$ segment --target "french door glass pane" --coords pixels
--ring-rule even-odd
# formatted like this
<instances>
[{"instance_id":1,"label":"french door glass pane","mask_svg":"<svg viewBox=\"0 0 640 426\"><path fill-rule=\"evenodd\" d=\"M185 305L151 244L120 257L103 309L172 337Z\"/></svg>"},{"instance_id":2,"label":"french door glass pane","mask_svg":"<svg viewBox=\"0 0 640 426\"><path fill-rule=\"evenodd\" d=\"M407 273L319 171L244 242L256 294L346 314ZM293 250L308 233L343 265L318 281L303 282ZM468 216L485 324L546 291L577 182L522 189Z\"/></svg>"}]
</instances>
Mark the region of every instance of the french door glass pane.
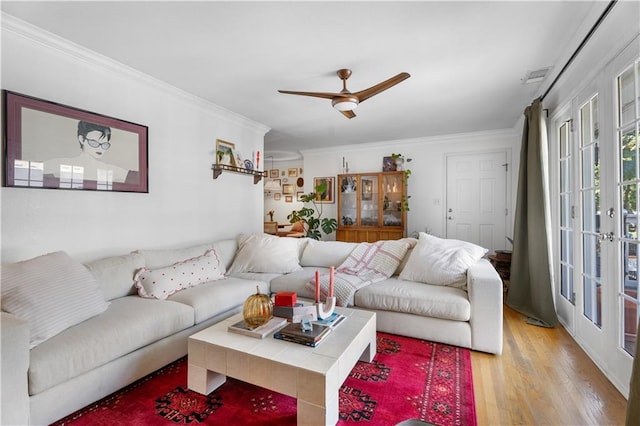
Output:
<instances>
[{"instance_id":1,"label":"french door glass pane","mask_svg":"<svg viewBox=\"0 0 640 426\"><path fill-rule=\"evenodd\" d=\"M561 219L561 228L571 228L571 199L570 194L561 194L561 203L560 207L561 211L560 215Z\"/></svg>"},{"instance_id":2,"label":"french door glass pane","mask_svg":"<svg viewBox=\"0 0 640 426\"><path fill-rule=\"evenodd\" d=\"M573 278L573 232L572 193L573 189L572 184L572 149L570 135L570 123L566 121L560 125L558 130L560 154L559 156L560 164L560 234L561 256L560 292L563 297L573 304L574 301Z\"/></svg>"},{"instance_id":3,"label":"french door glass pane","mask_svg":"<svg viewBox=\"0 0 640 426\"><path fill-rule=\"evenodd\" d=\"M619 125L624 126L634 121L637 116L635 96L635 90L636 90L634 74L634 67L629 67L618 79L619 111Z\"/></svg>"},{"instance_id":4,"label":"french door glass pane","mask_svg":"<svg viewBox=\"0 0 640 426\"><path fill-rule=\"evenodd\" d=\"M638 233L638 192L640 184L640 164L638 151L640 116L638 105L640 93L639 61L637 61L617 77L618 107L618 122L617 131L620 150L620 169L619 181L623 213L622 234L622 277L618 299L621 307L619 320L621 335L621 347L634 357L636 347L638 316L638 248L640 244Z\"/></svg>"},{"instance_id":5,"label":"french door glass pane","mask_svg":"<svg viewBox=\"0 0 640 426\"><path fill-rule=\"evenodd\" d=\"M573 302L573 269L571 265L561 264L561 292L562 296L571 302Z\"/></svg>"},{"instance_id":6,"label":"french door glass pane","mask_svg":"<svg viewBox=\"0 0 640 426\"><path fill-rule=\"evenodd\" d=\"M602 284L601 273L601 244L599 240L601 207L600 202L600 165L597 139L599 135L597 113L597 97L596 95L580 108L580 138L582 174L582 233L583 275L582 279L583 293L583 315L597 326L601 328L601 288Z\"/></svg>"},{"instance_id":7,"label":"french door glass pane","mask_svg":"<svg viewBox=\"0 0 640 426\"><path fill-rule=\"evenodd\" d=\"M598 233L600 232L600 219L599 214L600 210L599 201L599 190L589 190L583 192L583 231Z\"/></svg>"},{"instance_id":8,"label":"french door glass pane","mask_svg":"<svg viewBox=\"0 0 640 426\"><path fill-rule=\"evenodd\" d=\"M573 255L572 251L573 251L572 245L571 243L573 234L571 230L561 230L561 261L568 264L572 263Z\"/></svg>"}]
</instances>

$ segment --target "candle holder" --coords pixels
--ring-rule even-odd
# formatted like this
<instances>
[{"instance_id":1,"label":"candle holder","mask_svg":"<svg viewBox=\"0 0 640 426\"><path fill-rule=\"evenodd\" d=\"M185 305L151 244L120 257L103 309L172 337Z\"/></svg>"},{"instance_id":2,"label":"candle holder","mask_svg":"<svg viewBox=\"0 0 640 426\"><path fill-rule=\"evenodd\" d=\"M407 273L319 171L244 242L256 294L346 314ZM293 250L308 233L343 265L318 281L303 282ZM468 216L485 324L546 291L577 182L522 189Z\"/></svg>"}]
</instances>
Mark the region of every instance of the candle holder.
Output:
<instances>
[{"instance_id":1,"label":"candle holder","mask_svg":"<svg viewBox=\"0 0 640 426\"><path fill-rule=\"evenodd\" d=\"M317 315L319 319L326 319L330 317L333 313L336 305L336 297L327 297L326 303L319 303L321 302L316 303Z\"/></svg>"}]
</instances>

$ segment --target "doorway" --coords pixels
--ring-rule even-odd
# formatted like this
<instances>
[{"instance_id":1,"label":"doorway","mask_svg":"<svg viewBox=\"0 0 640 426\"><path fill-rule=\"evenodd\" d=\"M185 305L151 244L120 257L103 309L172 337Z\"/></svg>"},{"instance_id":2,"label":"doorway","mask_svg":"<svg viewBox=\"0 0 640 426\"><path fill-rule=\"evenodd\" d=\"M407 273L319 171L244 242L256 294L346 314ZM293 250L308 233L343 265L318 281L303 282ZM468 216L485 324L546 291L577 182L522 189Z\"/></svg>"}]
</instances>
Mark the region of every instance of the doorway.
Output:
<instances>
[{"instance_id":1,"label":"doorway","mask_svg":"<svg viewBox=\"0 0 640 426\"><path fill-rule=\"evenodd\" d=\"M491 252L498 250L511 250L511 244L506 238L511 235L511 230L507 231L510 214L507 202L507 191L509 178L511 172L509 151L504 150L498 151L458 154L451 154L446 156L446 207L445 226L447 238L468 241L486 248Z\"/></svg>"}]
</instances>

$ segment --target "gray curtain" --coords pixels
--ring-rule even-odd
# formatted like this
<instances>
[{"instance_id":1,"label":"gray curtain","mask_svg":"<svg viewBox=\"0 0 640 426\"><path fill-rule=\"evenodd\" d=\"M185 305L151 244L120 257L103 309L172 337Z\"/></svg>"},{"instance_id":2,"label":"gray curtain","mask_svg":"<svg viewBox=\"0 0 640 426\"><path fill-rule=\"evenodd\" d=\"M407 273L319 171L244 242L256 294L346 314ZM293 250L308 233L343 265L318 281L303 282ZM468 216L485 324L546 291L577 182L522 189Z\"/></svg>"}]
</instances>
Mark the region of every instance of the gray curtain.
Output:
<instances>
[{"instance_id":1,"label":"gray curtain","mask_svg":"<svg viewBox=\"0 0 640 426\"><path fill-rule=\"evenodd\" d=\"M640 318L637 331L638 335L636 342L636 349L633 364L632 375L630 381L629 395L626 416L626 426L638 426L640 423Z\"/></svg>"},{"instance_id":2,"label":"gray curtain","mask_svg":"<svg viewBox=\"0 0 640 426\"><path fill-rule=\"evenodd\" d=\"M547 139L541 99L537 99L524 111L525 119L522 138L514 229L510 284L506 301L507 305L529 317L528 321L533 324L548 327L554 327L558 322L554 301L550 254L550 225L547 156Z\"/></svg>"}]
</instances>

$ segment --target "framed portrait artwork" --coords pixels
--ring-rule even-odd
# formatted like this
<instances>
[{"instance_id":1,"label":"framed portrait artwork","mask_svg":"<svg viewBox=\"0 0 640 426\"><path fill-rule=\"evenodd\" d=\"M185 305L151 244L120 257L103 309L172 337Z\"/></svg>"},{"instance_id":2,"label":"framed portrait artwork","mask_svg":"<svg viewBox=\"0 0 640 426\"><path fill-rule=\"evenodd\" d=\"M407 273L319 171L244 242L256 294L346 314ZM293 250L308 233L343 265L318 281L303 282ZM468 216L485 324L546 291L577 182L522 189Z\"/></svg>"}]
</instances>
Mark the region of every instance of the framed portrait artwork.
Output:
<instances>
[{"instance_id":1,"label":"framed portrait artwork","mask_svg":"<svg viewBox=\"0 0 640 426\"><path fill-rule=\"evenodd\" d=\"M274 193L274 199L275 201L279 201L281 198L281 193L277 192L279 193Z\"/></svg>"},{"instance_id":2,"label":"framed portrait artwork","mask_svg":"<svg viewBox=\"0 0 640 426\"><path fill-rule=\"evenodd\" d=\"M148 128L142 125L8 91L3 91L4 112L5 171L3 185L9 187L27 187L61 189L116 191L148 193Z\"/></svg>"},{"instance_id":3,"label":"framed portrait artwork","mask_svg":"<svg viewBox=\"0 0 640 426\"><path fill-rule=\"evenodd\" d=\"M334 177L318 177L314 179L314 190L320 185L326 184L326 188L325 191L321 192L316 191L316 196L315 203L335 203L334 194Z\"/></svg>"},{"instance_id":4,"label":"framed portrait artwork","mask_svg":"<svg viewBox=\"0 0 640 426\"><path fill-rule=\"evenodd\" d=\"M288 171L288 177L297 177L298 175L298 169L296 168L289 168Z\"/></svg>"},{"instance_id":5,"label":"framed portrait artwork","mask_svg":"<svg viewBox=\"0 0 640 426\"><path fill-rule=\"evenodd\" d=\"M293 201L293 196L289 195L285 196L285 202L288 203L292 203Z\"/></svg>"},{"instance_id":6,"label":"framed portrait artwork","mask_svg":"<svg viewBox=\"0 0 640 426\"><path fill-rule=\"evenodd\" d=\"M297 192L296 193L296 201L299 202L303 202L302 197L304 194L304 192L303 191L299 191Z\"/></svg>"},{"instance_id":7,"label":"framed portrait artwork","mask_svg":"<svg viewBox=\"0 0 640 426\"><path fill-rule=\"evenodd\" d=\"M279 169L270 169L269 173L269 177L273 179L274 178L278 178L279 176Z\"/></svg>"}]
</instances>

